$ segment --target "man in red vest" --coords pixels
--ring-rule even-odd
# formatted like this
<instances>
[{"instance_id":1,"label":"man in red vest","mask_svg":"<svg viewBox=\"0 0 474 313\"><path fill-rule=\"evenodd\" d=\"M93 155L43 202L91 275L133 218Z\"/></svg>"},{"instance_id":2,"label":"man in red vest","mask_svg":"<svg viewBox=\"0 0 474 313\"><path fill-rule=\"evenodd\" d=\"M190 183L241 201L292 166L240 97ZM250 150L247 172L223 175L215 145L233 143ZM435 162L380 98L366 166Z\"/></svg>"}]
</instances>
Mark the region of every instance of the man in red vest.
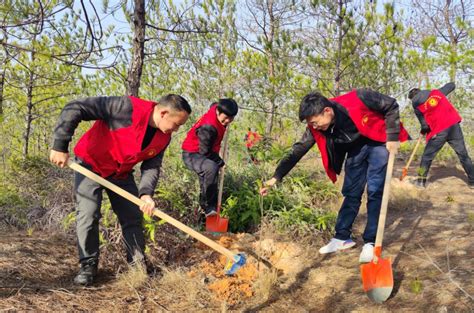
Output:
<instances>
[{"instance_id":1,"label":"man in red vest","mask_svg":"<svg viewBox=\"0 0 474 313\"><path fill-rule=\"evenodd\" d=\"M455 89L455 84L452 82L445 85L438 90L421 90L417 88L410 90L408 97L412 102L415 113L421 124L421 133L426 135L426 139L427 143L421 161L419 171L419 175L415 183L415 185L421 188L425 187L428 174L431 164L437 153L438 153L447 141L455 151L468 177L468 186L474 189L474 169L472 161L468 154L460 124L461 117L455 108L446 97L450 93Z\"/></svg>"},{"instance_id":2,"label":"man in red vest","mask_svg":"<svg viewBox=\"0 0 474 313\"><path fill-rule=\"evenodd\" d=\"M232 99L220 99L217 103L213 103L210 108L193 126L188 133L182 145L183 153L183 160L187 168L197 173L199 177L200 187L200 205L206 217L217 215L217 193L218 191L217 180L219 168L225 165L223 160L219 156L219 152L222 140L228 125L232 122L238 111L238 104Z\"/></svg>"},{"instance_id":3,"label":"man in red vest","mask_svg":"<svg viewBox=\"0 0 474 313\"><path fill-rule=\"evenodd\" d=\"M76 161L91 170L146 202L143 206L139 207L79 173L75 173L76 221L76 228L81 269L73 282L80 285L90 285L96 276L99 257L99 220L101 216L100 210L103 190L107 192L113 210L116 214L120 223L127 252L127 262L143 261L145 243L142 225L142 211L151 216L154 206L153 195L157 183L164 152L170 141L172 133L187 121L192 109L186 100L178 95L171 94L161 98L158 103L133 97L93 97L72 101L63 108L54 132L54 141L49 160L60 167L66 167L69 157L68 147L76 128L81 121L97 120L92 126L80 139L74 149ZM141 178L138 188L133 177L133 166L141 162Z\"/></svg>"},{"instance_id":4,"label":"man in red vest","mask_svg":"<svg viewBox=\"0 0 474 313\"><path fill-rule=\"evenodd\" d=\"M305 96L300 104L299 119L306 122L308 126L301 140L294 145L290 154L280 161L272 178L266 182L260 193L264 195L268 193L268 189L281 180L311 148L316 143L321 153L323 164L330 179L335 182L345 160L345 174L342 192L344 199L343 203L339 211L335 228L336 233L333 239L318 251L322 254L330 253L354 247L356 243L351 239L352 225L359 211L364 190L367 185L367 223L363 235L364 245L359 259L361 263L372 261L374 245L378 223L389 151L397 153L400 141L408 139L408 135L399 122L399 109L396 100L390 97L368 89L359 89L329 100L318 93L311 93Z\"/></svg>"}]
</instances>

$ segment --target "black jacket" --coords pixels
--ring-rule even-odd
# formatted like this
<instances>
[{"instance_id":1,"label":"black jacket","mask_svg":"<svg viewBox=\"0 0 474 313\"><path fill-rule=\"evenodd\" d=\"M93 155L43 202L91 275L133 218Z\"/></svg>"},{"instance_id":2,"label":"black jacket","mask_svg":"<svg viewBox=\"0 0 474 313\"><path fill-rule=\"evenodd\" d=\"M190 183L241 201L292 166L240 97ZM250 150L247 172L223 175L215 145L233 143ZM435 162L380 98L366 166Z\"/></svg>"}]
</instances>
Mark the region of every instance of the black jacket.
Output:
<instances>
[{"instance_id":1,"label":"black jacket","mask_svg":"<svg viewBox=\"0 0 474 313\"><path fill-rule=\"evenodd\" d=\"M327 131L322 132L326 138L329 163L330 167L339 175L347 153L352 150L366 144L375 145L383 145L384 143L377 142L361 135L344 107L336 102L332 102L335 118L334 122ZM387 141L398 141L400 128L399 123L399 106L395 99L372 90L368 89L359 89L356 91L359 99L369 108L374 111L381 113L385 117L387 137ZM316 143L309 128L307 128L301 139L293 145L291 152L284 158L280 162L275 171L273 177L280 181L312 147Z\"/></svg>"},{"instance_id":2,"label":"black jacket","mask_svg":"<svg viewBox=\"0 0 474 313\"><path fill-rule=\"evenodd\" d=\"M203 155L217 163L219 167L221 167L226 164L224 162L220 157L219 154L212 150L213 145L217 137L217 130L213 126L209 125L203 125L196 129L196 133L199 140L199 154Z\"/></svg>"}]
</instances>

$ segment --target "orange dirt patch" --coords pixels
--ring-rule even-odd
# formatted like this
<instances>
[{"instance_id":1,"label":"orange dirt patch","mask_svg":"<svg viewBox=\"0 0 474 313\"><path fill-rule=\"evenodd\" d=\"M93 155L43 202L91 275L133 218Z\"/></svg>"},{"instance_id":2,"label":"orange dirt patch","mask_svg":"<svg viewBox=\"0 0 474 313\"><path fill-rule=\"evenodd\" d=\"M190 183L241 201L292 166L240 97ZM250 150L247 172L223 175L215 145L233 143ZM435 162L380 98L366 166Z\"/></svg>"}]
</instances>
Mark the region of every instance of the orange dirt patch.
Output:
<instances>
[{"instance_id":1,"label":"orange dirt patch","mask_svg":"<svg viewBox=\"0 0 474 313\"><path fill-rule=\"evenodd\" d=\"M215 294L218 299L223 300L230 304L235 304L246 298L252 297L254 293L252 289L253 282L257 276L257 271L255 265L252 263L248 263L237 271L237 273L233 276L226 276L223 270L226 264L227 260L225 256L221 256L219 259L212 263L204 261L200 264L199 269L207 276L213 276L216 280L209 284L208 288Z\"/></svg>"},{"instance_id":2,"label":"orange dirt patch","mask_svg":"<svg viewBox=\"0 0 474 313\"><path fill-rule=\"evenodd\" d=\"M224 270L228 260L225 256L221 255L213 260L205 260L199 263L193 270L188 273L189 276L194 277L202 274L209 280L208 289L215 295L217 299L222 300L231 305L236 304L244 300L253 296L254 292L252 287L254 282L257 277L257 271L255 259L247 260L246 264L236 272L236 274L232 276L226 276ZM229 236L225 235L215 239L217 242L227 248L232 248L238 238L233 238L236 236Z\"/></svg>"}]
</instances>

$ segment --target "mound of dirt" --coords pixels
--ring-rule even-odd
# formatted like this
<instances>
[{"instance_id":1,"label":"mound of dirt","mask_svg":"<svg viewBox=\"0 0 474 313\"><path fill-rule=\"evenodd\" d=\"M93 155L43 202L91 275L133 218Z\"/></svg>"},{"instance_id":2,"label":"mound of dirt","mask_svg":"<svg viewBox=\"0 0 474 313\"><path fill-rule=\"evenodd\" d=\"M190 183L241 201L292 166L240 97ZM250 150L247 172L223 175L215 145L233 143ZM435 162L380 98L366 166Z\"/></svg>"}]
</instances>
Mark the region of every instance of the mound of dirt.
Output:
<instances>
[{"instance_id":1,"label":"mound of dirt","mask_svg":"<svg viewBox=\"0 0 474 313\"><path fill-rule=\"evenodd\" d=\"M265 271L271 268L277 271L279 275L289 277L293 276L305 266L306 252L301 246L293 242L279 242L273 239L269 238L258 240L254 237L247 234L239 234L231 235L227 234L222 236L209 235L220 244L232 251L247 251L252 254L247 254L247 263L232 276L225 276L224 269L228 261L226 257L213 253L196 265L188 274L191 277L202 277L207 284L208 289L216 296L216 298L229 304L234 305L254 296L256 283L268 273ZM197 243L196 247L203 250L208 250L209 248L201 243Z\"/></svg>"},{"instance_id":2,"label":"mound of dirt","mask_svg":"<svg viewBox=\"0 0 474 313\"><path fill-rule=\"evenodd\" d=\"M225 256L221 255L217 257L213 254L211 257L200 262L189 274L191 277L204 276L204 280L209 283L207 285L210 291L215 295L217 299L224 301L229 304L233 305L253 296L254 292L252 288L253 283L257 275L256 261L253 257L249 257L246 264L241 268L232 276L226 276L224 270L228 260ZM217 242L227 248L233 250L239 237L238 235L224 235L217 238ZM197 245L202 248L201 244Z\"/></svg>"}]
</instances>

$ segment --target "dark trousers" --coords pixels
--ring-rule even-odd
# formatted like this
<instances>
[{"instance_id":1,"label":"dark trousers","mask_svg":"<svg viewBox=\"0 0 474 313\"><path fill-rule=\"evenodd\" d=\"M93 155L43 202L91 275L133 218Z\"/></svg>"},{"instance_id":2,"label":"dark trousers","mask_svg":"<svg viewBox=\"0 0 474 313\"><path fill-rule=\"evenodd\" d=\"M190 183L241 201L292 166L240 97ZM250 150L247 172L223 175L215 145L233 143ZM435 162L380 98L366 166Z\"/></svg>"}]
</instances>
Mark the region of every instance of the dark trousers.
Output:
<instances>
[{"instance_id":1,"label":"dark trousers","mask_svg":"<svg viewBox=\"0 0 474 313\"><path fill-rule=\"evenodd\" d=\"M420 165L420 176L426 178L428 174L432 161L444 145L446 142L454 149L468 177L469 184L474 184L474 169L472 161L467 152L462 131L460 124L456 124L439 133L430 139L427 144L423 153Z\"/></svg>"},{"instance_id":2,"label":"dark trousers","mask_svg":"<svg viewBox=\"0 0 474 313\"><path fill-rule=\"evenodd\" d=\"M212 160L198 153L193 153L183 152L183 160L187 168L197 173L199 177L200 187L200 197L199 202L202 209L206 212L208 212L213 209L217 210L217 196L218 188L217 184L219 168L218 164Z\"/></svg>"},{"instance_id":3,"label":"dark trousers","mask_svg":"<svg viewBox=\"0 0 474 313\"><path fill-rule=\"evenodd\" d=\"M79 259L81 263L87 263L93 261L97 262L99 257L99 221L101 217L100 210L104 188L107 193L110 200L112 209L117 216L121 226L127 253L127 261L132 263L135 253L140 258L144 256L145 241L143 232L142 223L143 216L138 206L79 173L75 173L75 195L77 204L76 213L76 226L79 255ZM138 189L131 173L126 179L122 180L110 179L106 179L138 197ZM88 168L85 163L80 164Z\"/></svg>"},{"instance_id":4,"label":"dark trousers","mask_svg":"<svg viewBox=\"0 0 474 313\"><path fill-rule=\"evenodd\" d=\"M355 219L358 214L361 203L361 199L366 185L367 185L367 221L363 237L365 243L371 242L374 243L376 235L385 179L386 170L388 159L388 152L385 145L364 145L349 152L345 164L345 176L342 191L344 198L343 203L339 211L335 227L336 231L335 238L343 240L349 239L352 231L352 226Z\"/></svg>"}]
</instances>

